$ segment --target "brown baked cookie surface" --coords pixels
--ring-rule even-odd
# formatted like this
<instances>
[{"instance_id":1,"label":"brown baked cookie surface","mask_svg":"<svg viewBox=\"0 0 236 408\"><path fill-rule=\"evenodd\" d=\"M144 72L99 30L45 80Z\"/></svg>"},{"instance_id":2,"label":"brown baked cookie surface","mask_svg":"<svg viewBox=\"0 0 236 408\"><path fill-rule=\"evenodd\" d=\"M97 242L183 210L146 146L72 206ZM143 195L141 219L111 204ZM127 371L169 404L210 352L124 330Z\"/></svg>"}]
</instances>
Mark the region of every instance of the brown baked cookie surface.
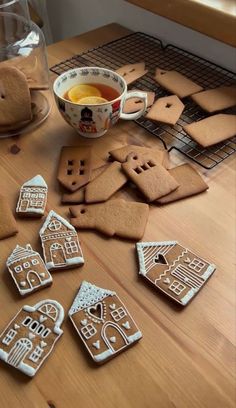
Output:
<instances>
[{"instance_id":1,"label":"brown baked cookie surface","mask_svg":"<svg viewBox=\"0 0 236 408\"><path fill-rule=\"evenodd\" d=\"M185 106L184 105L179 98L175 95L170 95L172 96L163 97L158 99L152 106L148 112L145 117L152 120L173 125L177 124L176 123L180 117L183 111Z\"/></svg>"},{"instance_id":2,"label":"brown baked cookie surface","mask_svg":"<svg viewBox=\"0 0 236 408\"><path fill-rule=\"evenodd\" d=\"M234 136L236 133L236 115L224 114L218 114L211 116L197 122L194 122L183 127L183 128L189 136L202 146L207 147L223 141Z\"/></svg>"},{"instance_id":3,"label":"brown baked cookie surface","mask_svg":"<svg viewBox=\"0 0 236 408\"><path fill-rule=\"evenodd\" d=\"M132 145L127 145L120 148L109 151L110 156L115 160L116 160L122 163L126 161L127 160L127 156L131 153L140 154L146 153L151 155L156 158L154 159L156 160L165 167L168 167L169 164L168 151L164 149L155 148L151 148L142 146Z\"/></svg>"},{"instance_id":4,"label":"brown baked cookie surface","mask_svg":"<svg viewBox=\"0 0 236 408\"><path fill-rule=\"evenodd\" d=\"M222 86L217 88L204 91L194 94L191 97L195 103L199 105L201 108L210 113L212 113L232 107L236 105L236 86Z\"/></svg>"},{"instance_id":5,"label":"brown baked cookie surface","mask_svg":"<svg viewBox=\"0 0 236 408\"><path fill-rule=\"evenodd\" d=\"M145 63L143 62L139 62L141 63L131 64L125 65L116 70L117 73L123 77L127 84L128 85L134 82L138 79L145 75L145 74L149 71L145 69Z\"/></svg>"},{"instance_id":6,"label":"brown baked cookie surface","mask_svg":"<svg viewBox=\"0 0 236 408\"><path fill-rule=\"evenodd\" d=\"M19 370L32 378L37 372L46 359L52 351L56 343L63 333L61 327L64 317L64 309L56 300L46 299L39 302L33 306L25 305L16 315L0 335L0 359Z\"/></svg>"},{"instance_id":7,"label":"brown baked cookie surface","mask_svg":"<svg viewBox=\"0 0 236 408\"><path fill-rule=\"evenodd\" d=\"M103 203L76 206L70 207L71 219L71 224L78 229L92 229L97 230L111 237L115 235L129 239L141 239L144 233L148 217L149 207L147 204L135 202L128 202L122 199L115 199L113 200L109 200Z\"/></svg>"},{"instance_id":8,"label":"brown baked cookie surface","mask_svg":"<svg viewBox=\"0 0 236 408\"><path fill-rule=\"evenodd\" d=\"M159 290L163 292L176 302L183 306L185 306L198 292L216 269L215 265L211 264L187 248L183 247L176 241L165 241L163 242L141 242L136 244L139 263L139 274L140 274L149 281Z\"/></svg>"},{"instance_id":9,"label":"brown baked cookie surface","mask_svg":"<svg viewBox=\"0 0 236 408\"><path fill-rule=\"evenodd\" d=\"M4 196L0 195L0 240L14 235L18 232L18 228L16 222L16 221L13 215L7 200Z\"/></svg>"},{"instance_id":10,"label":"brown baked cookie surface","mask_svg":"<svg viewBox=\"0 0 236 408\"><path fill-rule=\"evenodd\" d=\"M176 189L179 185L177 181L173 178L167 170L148 154L138 155L139 154L130 153L125 163L122 163L122 168L130 180L135 184L145 197L148 202L154 201Z\"/></svg>"},{"instance_id":11,"label":"brown baked cookie surface","mask_svg":"<svg viewBox=\"0 0 236 408\"><path fill-rule=\"evenodd\" d=\"M76 330L90 355L95 362L99 364L104 363L117 355L142 338L142 334L125 306L114 291L98 287L88 282L83 281L77 294L69 311L69 316Z\"/></svg>"},{"instance_id":12,"label":"brown baked cookie surface","mask_svg":"<svg viewBox=\"0 0 236 408\"><path fill-rule=\"evenodd\" d=\"M187 77L176 71L172 70L170 71L164 70L157 68L155 74L154 79L164 88L173 94L177 95L180 99L191 95L195 93L199 92L204 89L199 85L197 84Z\"/></svg>"},{"instance_id":13,"label":"brown baked cookie surface","mask_svg":"<svg viewBox=\"0 0 236 408\"><path fill-rule=\"evenodd\" d=\"M32 119L31 104L31 98L29 89L27 81L24 75L21 71L14 67L2 66L0 69L0 126L10 126L15 124L15 123L28 121Z\"/></svg>"}]
</instances>

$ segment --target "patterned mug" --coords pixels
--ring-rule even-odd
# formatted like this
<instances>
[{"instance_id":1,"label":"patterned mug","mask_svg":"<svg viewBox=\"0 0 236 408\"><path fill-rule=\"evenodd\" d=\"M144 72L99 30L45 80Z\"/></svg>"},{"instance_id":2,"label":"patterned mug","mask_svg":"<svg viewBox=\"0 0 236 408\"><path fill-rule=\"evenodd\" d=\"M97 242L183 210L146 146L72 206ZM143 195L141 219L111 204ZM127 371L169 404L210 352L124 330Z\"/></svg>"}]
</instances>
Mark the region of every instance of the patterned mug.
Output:
<instances>
[{"instance_id":1,"label":"patterned mug","mask_svg":"<svg viewBox=\"0 0 236 408\"><path fill-rule=\"evenodd\" d=\"M54 96L59 110L64 119L81 135L88 138L96 138L105 134L109 128L115 124L119 118L127 120L134 120L143 115L147 107L147 93L139 91L127 91L127 85L124 79L117 73L108 69L96 67L84 67L70 70L60 75L55 81L53 86ZM65 99L65 95L69 89L76 85L85 84L96 84L106 85L112 87L119 95L116 99L99 104L77 104ZM128 114L122 112L125 101L136 97L143 101L143 108L137 112Z\"/></svg>"}]
</instances>

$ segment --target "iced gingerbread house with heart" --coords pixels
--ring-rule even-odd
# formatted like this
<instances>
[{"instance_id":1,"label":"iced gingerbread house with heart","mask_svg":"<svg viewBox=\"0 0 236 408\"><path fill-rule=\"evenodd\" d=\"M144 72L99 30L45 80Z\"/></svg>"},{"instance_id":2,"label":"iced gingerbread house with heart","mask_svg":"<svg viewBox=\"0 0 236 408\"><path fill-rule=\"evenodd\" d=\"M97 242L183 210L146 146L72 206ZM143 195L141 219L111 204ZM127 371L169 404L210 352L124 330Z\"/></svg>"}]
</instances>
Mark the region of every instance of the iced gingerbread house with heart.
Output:
<instances>
[{"instance_id":1,"label":"iced gingerbread house with heart","mask_svg":"<svg viewBox=\"0 0 236 408\"><path fill-rule=\"evenodd\" d=\"M128 311L114 291L100 288L88 282L83 281L71 307L69 314L71 320L74 326L94 361L98 363L102 363L111 358L131 345L142 337L142 335Z\"/></svg>"},{"instance_id":2,"label":"iced gingerbread house with heart","mask_svg":"<svg viewBox=\"0 0 236 408\"><path fill-rule=\"evenodd\" d=\"M24 247L17 245L7 260L7 266L10 273L21 295L26 295L29 293L40 289L51 284L52 282L52 278L43 261L39 253L33 250L30 244L28 244Z\"/></svg>"},{"instance_id":3,"label":"iced gingerbread house with heart","mask_svg":"<svg viewBox=\"0 0 236 408\"><path fill-rule=\"evenodd\" d=\"M143 276L160 290L177 302L184 306L193 298L216 269L215 265L211 264L188 249L182 246L176 241L166 241L162 242L141 242L136 244L139 261L139 273Z\"/></svg>"},{"instance_id":4,"label":"iced gingerbread house with heart","mask_svg":"<svg viewBox=\"0 0 236 408\"><path fill-rule=\"evenodd\" d=\"M25 305L13 319L0 336L0 359L13 366L29 376L34 376L44 361L51 352L55 344L63 333L60 327L64 318L64 312L63 308L57 301L51 300L44 300L39 302L33 307Z\"/></svg>"}]
</instances>

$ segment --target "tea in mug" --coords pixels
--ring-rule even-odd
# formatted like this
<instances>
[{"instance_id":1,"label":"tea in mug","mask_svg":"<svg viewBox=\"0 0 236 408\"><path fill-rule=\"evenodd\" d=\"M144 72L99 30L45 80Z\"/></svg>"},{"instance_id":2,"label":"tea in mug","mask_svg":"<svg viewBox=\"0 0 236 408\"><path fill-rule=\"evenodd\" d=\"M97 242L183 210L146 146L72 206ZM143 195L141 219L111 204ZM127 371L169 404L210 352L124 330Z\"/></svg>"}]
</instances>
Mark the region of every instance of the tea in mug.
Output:
<instances>
[{"instance_id":1,"label":"tea in mug","mask_svg":"<svg viewBox=\"0 0 236 408\"><path fill-rule=\"evenodd\" d=\"M92 84L79 84L74 86L65 93L64 98L74 103L83 105L88 104L101 104L110 101L114 100L120 96L119 92L110 86L98 83L94 83Z\"/></svg>"}]
</instances>

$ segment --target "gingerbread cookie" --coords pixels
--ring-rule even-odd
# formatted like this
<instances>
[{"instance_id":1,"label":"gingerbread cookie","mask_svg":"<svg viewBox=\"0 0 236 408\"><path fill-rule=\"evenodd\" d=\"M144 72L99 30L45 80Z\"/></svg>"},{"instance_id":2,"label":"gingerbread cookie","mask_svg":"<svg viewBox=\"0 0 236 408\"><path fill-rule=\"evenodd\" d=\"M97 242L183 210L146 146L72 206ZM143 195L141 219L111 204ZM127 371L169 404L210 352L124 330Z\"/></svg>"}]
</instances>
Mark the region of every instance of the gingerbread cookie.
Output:
<instances>
[{"instance_id":1,"label":"gingerbread cookie","mask_svg":"<svg viewBox=\"0 0 236 408\"><path fill-rule=\"evenodd\" d=\"M71 223L75 228L88 229L95 229L111 237L115 235L125 238L138 240L142 238L146 225L148 217L149 207L147 204L135 202L128 202L122 199L115 199L99 204L83 205L70 207L71 219Z\"/></svg>"},{"instance_id":2,"label":"gingerbread cookie","mask_svg":"<svg viewBox=\"0 0 236 408\"><path fill-rule=\"evenodd\" d=\"M21 371L32 378L52 351L55 344L63 333L62 329L60 328L64 318L64 309L57 301L48 299L49 300L43 300L32 306L25 305L12 320L0 336L0 359Z\"/></svg>"},{"instance_id":3,"label":"gingerbread cookie","mask_svg":"<svg viewBox=\"0 0 236 408\"><path fill-rule=\"evenodd\" d=\"M182 246L176 241L165 241L163 242L142 242L136 244L139 262L139 273L163 292L178 303L184 306L195 296L216 269L215 265L209 263L188 249Z\"/></svg>"},{"instance_id":4,"label":"gingerbread cookie","mask_svg":"<svg viewBox=\"0 0 236 408\"><path fill-rule=\"evenodd\" d=\"M180 73L176 71L170 71L164 70L157 68L156 70L154 79L164 88L173 94L177 95L179 98L183 98L191 95L195 93L199 92L204 89L203 88L185 76Z\"/></svg>"},{"instance_id":5,"label":"gingerbread cookie","mask_svg":"<svg viewBox=\"0 0 236 408\"><path fill-rule=\"evenodd\" d=\"M101 364L114 357L142 338L142 334L125 306L114 291L109 290L98 287L88 282L83 281L71 307L69 311L69 316L75 328L93 360L97 363Z\"/></svg>"},{"instance_id":6,"label":"gingerbread cookie","mask_svg":"<svg viewBox=\"0 0 236 408\"><path fill-rule=\"evenodd\" d=\"M14 217L10 208L7 200L5 196L0 195L0 240L14 235L18 232L18 228Z\"/></svg>"},{"instance_id":7,"label":"gingerbread cookie","mask_svg":"<svg viewBox=\"0 0 236 408\"><path fill-rule=\"evenodd\" d=\"M39 232L40 237L43 249L43 253L46 266L49 270L53 270L69 268L78 266L84 264L84 260L81 248L79 242L77 234L74 227L66 220L58 214L52 210L51 210Z\"/></svg>"},{"instance_id":8,"label":"gingerbread cookie","mask_svg":"<svg viewBox=\"0 0 236 408\"><path fill-rule=\"evenodd\" d=\"M72 203L79 204L85 202L85 192L86 186L83 186L74 192L70 193L64 193L62 196L62 200L60 201L64 204L65 203ZM90 178L90 182L100 175L109 165L110 164L106 164L102 166L94 169L92 170Z\"/></svg>"},{"instance_id":9,"label":"gingerbread cookie","mask_svg":"<svg viewBox=\"0 0 236 408\"><path fill-rule=\"evenodd\" d=\"M232 137L236 134L236 115L224 114L216 114L216 115L208 117L204 119L197 122L194 122L183 127L183 128L190 137L202 146L205 147L211 146Z\"/></svg>"},{"instance_id":10,"label":"gingerbread cookie","mask_svg":"<svg viewBox=\"0 0 236 408\"><path fill-rule=\"evenodd\" d=\"M20 72L17 68L5 66L1 66L0 69L0 126L5 126L14 125L15 123L28 121L32 119L31 104L31 100L29 88L24 74Z\"/></svg>"},{"instance_id":11,"label":"gingerbread cookie","mask_svg":"<svg viewBox=\"0 0 236 408\"><path fill-rule=\"evenodd\" d=\"M128 162L122 163L122 168L131 181L136 185L149 202L153 201L167 194L176 189L179 185L177 181L170 175L168 171L148 154L141 155L130 153L126 161Z\"/></svg>"},{"instance_id":12,"label":"gingerbread cookie","mask_svg":"<svg viewBox=\"0 0 236 408\"><path fill-rule=\"evenodd\" d=\"M149 71L145 69L145 62L140 62L140 63L124 65L115 71L124 78L127 84L128 85L134 82L138 79L145 75L145 74Z\"/></svg>"},{"instance_id":13,"label":"gingerbread cookie","mask_svg":"<svg viewBox=\"0 0 236 408\"><path fill-rule=\"evenodd\" d=\"M127 160L127 156L131 153L140 154L147 153L151 155L161 164L165 167L167 168L169 164L169 162L168 151L164 149L154 148L132 145L127 145L120 148L110 151L109 152L110 155L113 159L118 161L122 163L126 161Z\"/></svg>"},{"instance_id":14,"label":"gingerbread cookie","mask_svg":"<svg viewBox=\"0 0 236 408\"><path fill-rule=\"evenodd\" d=\"M175 95L160 98L153 104L151 108L148 112L145 117L152 120L173 125L175 125L178 120L180 117L183 111L185 106L184 105L179 98Z\"/></svg>"},{"instance_id":15,"label":"gingerbread cookie","mask_svg":"<svg viewBox=\"0 0 236 408\"><path fill-rule=\"evenodd\" d=\"M198 172L189 164L186 163L169 170L169 172L179 184L178 188L167 195L160 198L157 201L158 204L165 204L198 194L207 190L208 186Z\"/></svg>"},{"instance_id":16,"label":"gingerbread cookie","mask_svg":"<svg viewBox=\"0 0 236 408\"><path fill-rule=\"evenodd\" d=\"M72 192L76 190L89 182L91 173L91 147L66 146L67 147L62 147L61 152L59 163L58 172L58 179L61 184L65 187Z\"/></svg>"},{"instance_id":17,"label":"gingerbread cookie","mask_svg":"<svg viewBox=\"0 0 236 408\"><path fill-rule=\"evenodd\" d=\"M121 163L115 161L108 166L103 172L86 186L85 191L85 199L86 203L93 203L97 202L106 201L128 181L127 176L123 172L121 168Z\"/></svg>"},{"instance_id":18,"label":"gingerbread cookie","mask_svg":"<svg viewBox=\"0 0 236 408\"><path fill-rule=\"evenodd\" d=\"M236 86L222 86L217 88L208 90L192 95L191 97L195 103L197 103L201 108L210 113L212 113L232 107L236 105Z\"/></svg>"},{"instance_id":19,"label":"gingerbread cookie","mask_svg":"<svg viewBox=\"0 0 236 408\"><path fill-rule=\"evenodd\" d=\"M41 257L37 252L33 250L30 244L28 244L24 247L17 245L7 260L6 264L11 275L21 295L25 295L43 288L51 284L52 282L52 278L45 265Z\"/></svg>"},{"instance_id":20,"label":"gingerbread cookie","mask_svg":"<svg viewBox=\"0 0 236 408\"><path fill-rule=\"evenodd\" d=\"M139 98L135 97L136 98L133 98L126 100L123 108L123 112L126 113L133 113L138 111L142 109L144 105L144 101ZM145 92L147 95L147 107L149 107L153 105L155 97L155 93L150 91L142 91ZM133 90L132 88L132 91L141 91L139 90Z\"/></svg>"},{"instance_id":21,"label":"gingerbread cookie","mask_svg":"<svg viewBox=\"0 0 236 408\"><path fill-rule=\"evenodd\" d=\"M41 175L37 175L23 184L21 188L16 209L16 213L20 216L37 217L41 217L44 213L47 201L47 195L48 189L47 185L45 181Z\"/></svg>"}]
</instances>

